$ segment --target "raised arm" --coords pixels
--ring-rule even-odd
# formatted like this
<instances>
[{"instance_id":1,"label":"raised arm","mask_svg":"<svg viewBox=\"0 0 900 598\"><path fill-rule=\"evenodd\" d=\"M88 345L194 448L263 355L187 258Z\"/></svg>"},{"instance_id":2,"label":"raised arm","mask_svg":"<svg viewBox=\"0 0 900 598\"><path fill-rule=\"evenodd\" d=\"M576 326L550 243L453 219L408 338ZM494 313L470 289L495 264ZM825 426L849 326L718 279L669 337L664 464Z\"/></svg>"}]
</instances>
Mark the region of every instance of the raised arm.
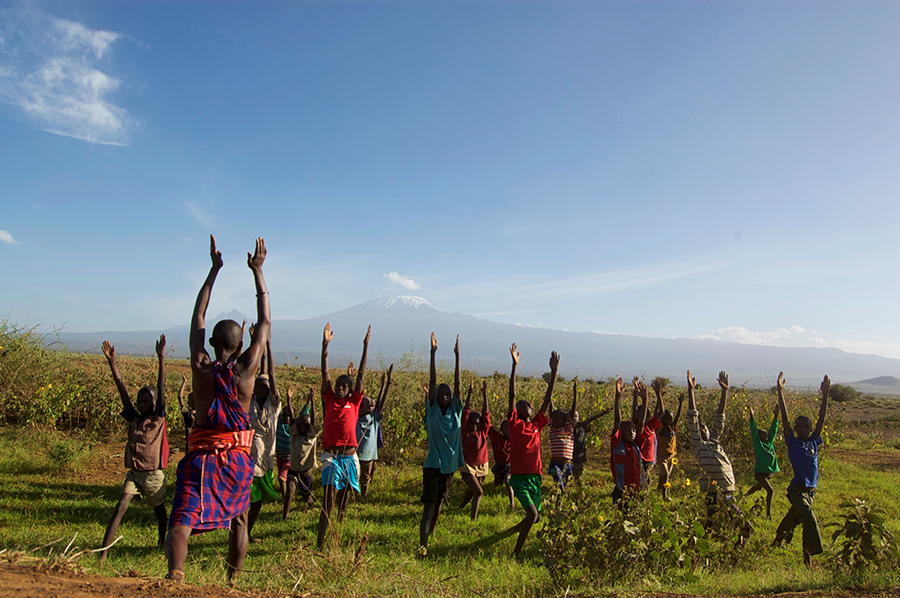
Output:
<instances>
[{"instance_id":1,"label":"raised arm","mask_svg":"<svg viewBox=\"0 0 900 598\"><path fill-rule=\"evenodd\" d=\"M314 392L312 386L308 393L307 403L309 404L310 408L310 424L313 428L316 424L316 413L315 406L316 402L314 399Z\"/></svg>"},{"instance_id":2,"label":"raised arm","mask_svg":"<svg viewBox=\"0 0 900 598\"><path fill-rule=\"evenodd\" d=\"M132 402L128 394L127 389L118 372L117 367L115 351L115 347L106 340L104 340L101 346L103 353L106 357L116 386L118 390L124 409L133 408Z\"/></svg>"},{"instance_id":3,"label":"raised arm","mask_svg":"<svg viewBox=\"0 0 900 598\"><path fill-rule=\"evenodd\" d=\"M488 402L487 389L487 380L482 380L482 400L483 398L482 407L482 414L490 411Z\"/></svg>"},{"instance_id":4,"label":"raised arm","mask_svg":"<svg viewBox=\"0 0 900 598\"><path fill-rule=\"evenodd\" d=\"M726 408L727 392L729 388L729 379L728 374L724 371L720 371L718 381L721 391L720 400L717 412L720 415L724 415Z\"/></svg>"},{"instance_id":5,"label":"raised arm","mask_svg":"<svg viewBox=\"0 0 900 598\"><path fill-rule=\"evenodd\" d=\"M386 374L382 373L382 382L379 397L376 403L375 409L380 415L382 412L388 396L392 379L393 364L391 364Z\"/></svg>"},{"instance_id":6,"label":"raised arm","mask_svg":"<svg viewBox=\"0 0 900 598\"><path fill-rule=\"evenodd\" d=\"M573 394L571 406L568 416L570 421L574 421L575 412L577 411L577 378L573 383Z\"/></svg>"},{"instance_id":7,"label":"raised arm","mask_svg":"<svg viewBox=\"0 0 900 598\"><path fill-rule=\"evenodd\" d=\"M614 414L614 423L612 431L613 435L618 430L621 423L621 397L624 391L624 382L622 378L617 378L615 385Z\"/></svg>"},{"instance_id":8,"label":"raised arm","mask_svg":"<svg viewBox=\"0 0 900 598\"><path fill-rule=\"evenodd\" d=\"M461 381L460 358L459 339L459 335L457 335L454 349L455 359L454 382L454 394L457 398L461 396Z\"/></svg>"},{"instance_id":9,"label":"raised arm","mask_svg":"<svg viewBox=\"0 0 900 598\"><path fill-rule=\"evenodd\" d=\"M636 421L637 415L638 404L639 394L639 385L640 380L638 376L633 376L632 393L632 402L631 419Z\"/></svg>"},{"instance_id":10,"label":"raised arm","mask_svg":"<svg viewBox=\"0 0 900 598\"><path fill-rule=\"evenodd\" d=\"M436 384L436 353L438 345L434 332L431 332L430 372L429 383L427 397L430 404L433 404L435 398L437 382Z\"/></svg>"},{"instance_id":11,"label":"raised arm","mask_svg":"<svg viewBox=\"0 0 900 598\"><path fill-rule=\"evenodd\" d=\"M472 394L474 390L474 379L470 379L470 383L468 387L464 407L464 409L468 411L470 408L470 403Z\"/></svg>"},{"instance_id":12,"label":"raised arm","mask_svg":"<svg viewBox=\"0 0 900 598\"><path fill-rule=\"evenodd\" d=\"M270 354L270 343L269 339L266 339L265 348L262 355L260 359L259 370L259 376L264 376L267 372L267 359ZM251 338L253 335L253 331L254 327L251 327Z\"/></svg>"},{"instance_id":13,"label":"raised arm","mask_svg":"<svg viewBox=\"0 0 900 598\"><path fill-rule=\"evenodd\" d=\"M822 397L819 415L814 434L814 436L820 436L824 425L825 420L830 389L830 379L826 374L820 386L820 390Z\"/></svg>"},{"instance_id":14,"label":"raised arm","mask_svg":"<svg viewBox=\"0 0 900 598\"><path fill-rule=\"evenodd\" d=\"M186 374L182 372L181 376L183 380L179 388L177 395L178 402L181 409L183 411L185 407L184 399L185 397L185 392L188 382Z\"/></svg>"},{"instance_id":15,"label":"raised arm","mask_svg":"<svg viewBox=\"0 0 900 598\"><path fill-rule=\"evenodd\" d=\"M665 407L663 396L663 392L662 383L658 377L652 381L652 387L656 396L656 401L653 418L654 417L658 419L662 417Z\"/></svg>"},{"instance_id":16,"label":"raised arm","mask_svg":"<svg viewBox=\"0 0 900 598\"><path fill-rule=\"evenodd\" d=\"M560 358L558 353L556 351L552 351L549 363L551 369L550 374L550 378L542 406L539 411L542 413L546 413L549 403L551 402L555 386Z\"/></svg>"},{"instance_id":17,"label":"raised arm","mask_svg":"<svg viewBox=\"0 0 900 598\"><path fill-rule=\"evenodd\" d=\"M785 384L785 380L783 376L783 372L780 372L776 383L776 387L778 398L778 403L781 411L783 427L783 431L786 438L789 436L793 436L793 431L791 427L784 395Z\"/></svg>"},{"instance_id":18,"label":"raised arm","mask_svg":"<svg viewBox=\"0 0 900 598\"><path fill-rule=\"evenodd\" d=\"M332 390L331 382L328 370L328 346L332 339L334 334L330 327L330 323L326 323L324 329L321 356L321 367L322 381L321 392L323 396Z\"/></svg>"},{"instance_id":19,"label":"raised arm","mask_svg":"<svg viewBox=\"0 0 900 598\"><path fill-rule=\"evenodd\" d=\"M266 351L266 359L269 383L272 394L278 403L280 403L280 395L278 391L275 376L274 359L272 353L270 339L267 339L265 353Z\"/></svg>"},{"instance_id":20,"label":"raised arm","mask_svg":"<svg viewBox=\"0 0 900 598\"><path fill-rule=\"evenodd\" d=\"M161 334L159 339L156 343L156 351L159 363L158 368L157 395L157 399L156 410L162 409L165 414L165 354L166 338L164 334Z\"/></svg>"},{"instance_id":21,"label":"raised arm","mask_svg":"<svg viewBox=\"0 0 900 598\"><path fill-rule=\"evenodd\" d=\"M515 407L516 389L516 370L520 358L520 354L517 350L517 346L514 342L511 346L510 351L512 359L511 374L510 373L508 400L508 406L507 419L511 416Z\"/></svg>"},{"instance_id":22,"label":"raised arm","mask_svg":"<svg viewBox=\"0 0 900 598\"><path fill-rule=\"evenodd\" d=\"M676 426L680 418L684 401L684 393L679 394L679 399L677 412L674 418L672 423L672 427Z\"/></svg>"},{"instance_id":23,"label":"raised arm","mask_svg":"<svg viewBox=\"0 0 900 598\"><path fill-rule=\"evenodd\" d=\"M209 360L209 356L205 348L206 327L205 316L213 286L219 271L223 265L222 254L217 250L214 236L210 234L210 254L212 263L210 271L199 292L195 304L191 322L190 343L190 348L192 368L198 368Z\"/></svg>"},{"instance_id":24,"label":"raised arm","mask_svg":"<svg viewBox=\"0 0 900 598\"><path fill-rule=\"evenodd\" d=\"M293 388L290 384L287 389L286 398L286 408L285 412L287 415L289 425L294 423L295 417L295 413L293 407L292 401L293 395Z\"/></svg>"},{"instance_id":25,"label":"raised arm","mask_svg":"<svg viewBox=\"0 0 900 598\"><path fill-rule=\"evenodd\" d=\"M256 239L255 249L252 255L248 252L247 263L254 275L257 298L257 319L249 348L241 354L237 361L237 365L245 372L255 372L260 362L261 357L271 333L271 320L269 296L263 274L262 267L267 254L264 239L260 237Z\"/></svg>"},{"instance_id":26,"label":"raised arm","mask_svg":"<svg viewBox=\"0 0 900 598\"><path fill-rule=\"evenodd\" d=\"M641 381L637 381L636 385L638 394L641 399L641 409L642 417L639 421L635 422L638 434L642 434L648 418L648 393L646 385Z\"/></svg>"},{"instance_id":27,"label":"raised arm","mask_svg":"<svg viewBox=\"0 0 900 598\"><path fill-rule=\"evenodd\" d=\"M371 325L368 326L366 335L363 342L363 348L358 370L356 382L356 394L363 394L365 387L365 373L367 360L367 356L371 332Z\"/></svg>"}]
</instances>

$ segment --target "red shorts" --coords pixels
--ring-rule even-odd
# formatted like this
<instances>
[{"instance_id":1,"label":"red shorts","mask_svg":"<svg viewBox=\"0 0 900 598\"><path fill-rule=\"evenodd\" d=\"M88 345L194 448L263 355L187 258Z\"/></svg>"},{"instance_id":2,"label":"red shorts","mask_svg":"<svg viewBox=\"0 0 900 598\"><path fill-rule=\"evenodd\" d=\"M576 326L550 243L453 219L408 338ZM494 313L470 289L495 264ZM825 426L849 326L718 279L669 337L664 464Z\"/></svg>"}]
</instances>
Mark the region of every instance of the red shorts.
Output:
<instances>
[{"instance_id":1,"label":"red shorts","mask_svg":"<svg viewBox=\"0 0 900 598\"><path fill-rule=\"evenodd\" d=\"M276 462L278 473L278 478L286 482L288 476L288 472L290 468L290 457L284 458L276 456Z\"/></svg>"}]
</instances>

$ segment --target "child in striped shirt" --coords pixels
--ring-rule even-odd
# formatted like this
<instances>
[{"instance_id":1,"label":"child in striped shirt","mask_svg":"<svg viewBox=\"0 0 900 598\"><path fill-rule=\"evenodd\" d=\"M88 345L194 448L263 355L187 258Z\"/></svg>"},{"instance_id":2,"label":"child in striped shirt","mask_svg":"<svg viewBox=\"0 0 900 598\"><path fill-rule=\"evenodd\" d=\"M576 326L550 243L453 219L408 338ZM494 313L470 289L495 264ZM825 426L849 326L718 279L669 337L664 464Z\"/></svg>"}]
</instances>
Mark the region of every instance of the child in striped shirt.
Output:
<instances>
[{"instance_id":1,"label":"child in striped shirt","mask_svg":"<svg viewBox=\"0 0 900 598\"><path fill-rule=\"evenodd\" d=\"M549 472L552 478L559 486L561 490L565 490L566 483L573 472L572 460L574 451L575 431L575 416L577 400L577 379L573 385L573 397L571 407L568 412L561 409L553 409L552 398L550 408L552 413L549 428L549 434L551 457L549 468Z\"/></svg>"},{"instance_id":2,"label":"child in striped shirt","mask_svg":"<svg viewBox=\"0 0 900 598\"><path fill-rule=\"evenodd\" d=\"M721 396L717 412L714 418L712 430L700 422L695 400L696 380L688 370L687 376L688 396L687 424L692 449L704 474L700 481L700 489L707 494L707 519L710 521L718 503L718 494L721 490L723 497L734 512L740 513L733 501L733 497L736 487L732 464L719 440L724 432L726 399L729 382L727 372L720 371L718 381L721 390Z\"/></svg>"}]
</instances>

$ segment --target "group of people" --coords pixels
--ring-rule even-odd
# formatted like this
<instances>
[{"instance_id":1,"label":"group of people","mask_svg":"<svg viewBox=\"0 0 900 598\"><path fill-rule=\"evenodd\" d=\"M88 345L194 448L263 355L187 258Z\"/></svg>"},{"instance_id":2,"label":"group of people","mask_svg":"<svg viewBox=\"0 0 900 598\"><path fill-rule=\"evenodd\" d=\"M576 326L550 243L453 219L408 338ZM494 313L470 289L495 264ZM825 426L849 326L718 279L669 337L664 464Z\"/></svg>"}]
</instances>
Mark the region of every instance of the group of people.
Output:
<instances>
[{"instance_id":1,"label":"group of people","mask_svg":"<svg viewBox=\"0 0 900 598\"><path fill-rule=\"evenodd\" d=\"M293 410L293 390L288 387L286 408L282 410L270 343L271 320L268 293L262 270L267 251L261 237L246 261L254 276L257 299L257 321L250 329L250 347L243 348L244 327L229 319L217 322L209 339L215 359L207 353L205 316L212 289L223 262L211 235L211 268L195 302L190 335L192 391L185 405L186 375L178 394L187 433L187 450L177 467L175 491L168 522L165 505L165 470L169 455L165 415L165 335L156 344L159 367L157 386L140 388L133 404L116 367L115 348L105 340L102 347L123 403L122 417L129 422L125 464L129 471L102 544L108 550L131 499L140 493L157 516L160 546L165 546L170 580L183 580L189 536L213 529L230 529L225 571L232 581L242 568L253 527L265 502L281 498L285 520L296 494L312 505L312 471L321 464L322 499L316 546L323 547L330 524L343 518L352 490L366 498L381 444L381 415L390 390L393 365L383 374L377 399L365 394L365 375L371 327L366 333L355 381L352 367L332 383L328 366L328 348L334 334L329 324L324 327L321 358L321 426L316 419L316 401L311 388L301 411ZM552 351L546 392L537 412L529 401L516 398L516 371L521 354L512 344L507 414L496 429L492 424L485 381L481 382L482 411L469 409L476 384L472 381L462 405L459 336L454 346L455 364L453 384L438 383L435 362L439 342L432 332L429 383L424 389L428 451L423 465L419 556L424 556L457 470L466 486L460 509L469 506L472 520L476 520L488 471L494 472L494 486L502 488L512 508L517 497L525 515L510 531L518 534L513 554L518 557L533 525L540 520L542 479L541 438L543 429L549 426L550 476L563 491L571 478L580 479L586 460L586 441L591 422L613 410L614 423L610 439L610 466L614 482L613 501L624 510L634 495L647 490L651 471L659 461L658 490L669 500L670 475L677 460L677 429L684 397L680 397L676 414L665 408L663 386L658 378L651 385L657 400L652 415L648 408L648 387L636 377L633 382L631 419L622 419L623 379L616 380L614 406L581 421L577 409L578 385L575 381L570 409L554 408L553 399L560 357ZM811 506L818 477L817 455L827 406L829 379L823 379L820 417L814 430L810 419L800 416L790 427L784 396L784 377L779 374L777 415L768 432L758 430L751 410L757 484L748 492L766 489L768 515L774 490L768 480L779 470L773 443L781 414L788 453L795 474L787 491L791 507L778 529L775 543L790 542L794 527L803 523L803 560L822 551L818 528ZM700 484L712 509L723 500L740 517L733 499L736 487L732 465L721 444L729 384L726 372L719 374L721 397L711 430L700 421L695 399L696 380L687 372L687 425L692 449L704 474ZM494 467L489 467L489 443L494 457ZM323 451L317 462L319 436Z\"/></svg>"}]
</instances>

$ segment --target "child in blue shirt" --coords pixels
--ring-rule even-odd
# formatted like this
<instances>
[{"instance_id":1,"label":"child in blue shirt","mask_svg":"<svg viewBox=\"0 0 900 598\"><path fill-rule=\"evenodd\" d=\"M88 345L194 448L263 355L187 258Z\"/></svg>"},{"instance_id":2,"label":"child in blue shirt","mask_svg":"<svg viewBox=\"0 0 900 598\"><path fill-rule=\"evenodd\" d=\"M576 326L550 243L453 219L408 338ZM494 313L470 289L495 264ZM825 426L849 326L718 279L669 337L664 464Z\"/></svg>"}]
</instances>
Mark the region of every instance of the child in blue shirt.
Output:
<instances>
[{"instance_id":1,"label":"child in blue shirt","mask_svg":"<svg viewBox=\"0 0 900 598\"><path fill-rule=\"evenodd\" d=\"M430 378L426 403L426 414L425 423L428 445L428 451L423 467L423 492L421 500L423 504L423 513L420 525L420 540L419 557L427 557L427 546L429 537L434 530L443 503L449 496L450 485L453 475L464 463L461 441L461 425L462 405L459 397L461 384L459 342L458 335L454 349L455 362L454 385L452 389L448 384L437 385L435 358L438 345L434 332L431 336Z\"/></svg>"},{"instance_id":2,"label":"child in blue shirt","mask_svg":"<svg viewBox=\"0 0 900 598\"><path fill-rule=\"evenodd\" d=\"M381 387L377 401L366 394L360 404L359 413L356 426L357 448L356 454L359 460L360 470L360 493L363 500L367 498L368 488L373 476L378 457L378 443L380 435L383 408L390 388L393 367L392 363L387 373L382 373Z\"/></svg>"},{"instance_id":3,"label":"child in blue shirt","mask_svg":"<svg viewBox=\"0 0 900 598\"><path fill-rule=\"evenodd\" d=\"M810 566L810 557L823 552L820 533L812 506L818 479L818 450L823 441L820 435L824 424L830 387L830 380L826 374L820 387L822 396L819 417L814 431L811 419L805 416L796 417L793 430L790 426L784 394L785 382L781 371L776 384L783 423L785 441L789 458L794 474L787 491L791 507L778 527L773 545L779 546L784 542L790 543L793 537L793 530L798 524L802 524L803 558L805 565Z\"/></svg>"}]
</instances>

